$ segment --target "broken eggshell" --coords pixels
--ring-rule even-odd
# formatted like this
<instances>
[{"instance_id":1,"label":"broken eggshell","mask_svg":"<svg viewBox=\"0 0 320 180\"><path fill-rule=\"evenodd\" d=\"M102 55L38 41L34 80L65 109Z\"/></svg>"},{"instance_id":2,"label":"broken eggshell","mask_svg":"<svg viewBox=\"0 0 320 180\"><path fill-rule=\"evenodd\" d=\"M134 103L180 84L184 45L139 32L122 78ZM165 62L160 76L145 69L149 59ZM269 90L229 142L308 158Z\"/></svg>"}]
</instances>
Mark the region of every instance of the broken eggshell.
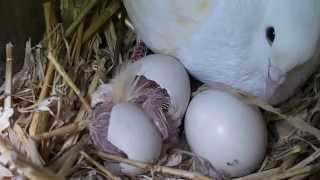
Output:
<instances>
[{"instance_id":1,"label":"broken eggshell","mask_svg":"<svg viewBox=\"0 0 320 180\"><path fill-rule=\"evenodd\" d=\"M115 105L104 103L96 104L89 130L93 141L97 148L108 153L124 156L130 159L150 163L152 163L156 161L160 155L162 147L162 141L160 133L146 114L142 110L142 109L133 103L123 102ZM120 163L121 172L128 175L136 175L142 173L143 171L132 166Z\"/></svg>"},{"instance_id":2,"label":"broken eggshell","mask_svg":"<svg viewBox=\"0 0 320 180\"><path fill-rule=\"evenodd\" d=\"M98 150L113 154L119 155L130 159L148 163L152 163L157 160L160 155L162 147L162 142L161 135L148 116L144 113L140 107L133 103L124 102L116 104L103 102L96 105L93 111L89 126L90 134L94 144ZM128 175L136 175L141 173L144 171L122 163L120 165L121 172Z\"/></svg>"},{"instance_id":3,"label":"broken eggshell","mask_svg":"<svg viewBox=\"0 0 320 180\"><path fill-rule=\"evenodd\" d=\"M245 175L255 170L263 159L266 151L267 139L267 133L266 126L259 111L255 108L244 103L234 96L223 91L217 90L206 90L199 93L192 99L187 111L185 119L185 132L188 144L193 152L209 161L215 168L228 174L233 177L237 177Z\"/></svg>"},{"instance_id":4,"label":"broken eggshell","mask_svg":"<svg viewBox=\"0 0 320 180\"><path fill-rule=\"evenodd\" d=\"M165 89L168 93L170 97L170 105L168 109L170 115L176 120L181 120L185 113L190 99L191 90L189 77L183 65L176 59L172 57L167 55L157 54L149 55L144 57L140 59L137 63L142 65L138 74L138 75L142 75L148 79L156 82L160 87Z\"/></svg>"},{"instance_id":5,"label":"broken eggshell","mask_svg":"<svg viewBox=\"0 0 320 180\"><path fill-rule=\"evenodd\" d=\"M131 103L121 103L116 105L112 108L109 127L108 132L109 130L108 140L115 146L125 152L128 158L144 162L153 163L159 158L161 152L162 146L162 142L161 135L153 124L151 120L146 115L139 107ZM133 175L143 173L140 169L121 163L121 171L126 174Z\"/></svg>"}]
</instances>

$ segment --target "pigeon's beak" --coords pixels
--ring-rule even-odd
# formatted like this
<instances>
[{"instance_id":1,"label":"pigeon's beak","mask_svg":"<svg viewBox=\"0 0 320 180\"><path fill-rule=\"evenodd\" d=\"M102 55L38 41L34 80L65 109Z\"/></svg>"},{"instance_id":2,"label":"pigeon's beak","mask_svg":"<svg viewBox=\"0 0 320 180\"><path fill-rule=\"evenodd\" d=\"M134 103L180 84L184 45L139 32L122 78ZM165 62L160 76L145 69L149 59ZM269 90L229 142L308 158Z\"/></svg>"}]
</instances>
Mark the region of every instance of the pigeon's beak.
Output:
<instances>
[{"instance_id":1,"label":"pigeon's beak","mask_svg":"<svg viewBox=\"0 0 320 180\"><path fill-rule=\"evenodd\" d=\"M274 65L270 63L268 69L266 82L266 86L264 98L265 100L269 100L273 95L279 86L285 81L286 77L286 73L284 73L281 69Z\"/></svg>"}]
</instances>

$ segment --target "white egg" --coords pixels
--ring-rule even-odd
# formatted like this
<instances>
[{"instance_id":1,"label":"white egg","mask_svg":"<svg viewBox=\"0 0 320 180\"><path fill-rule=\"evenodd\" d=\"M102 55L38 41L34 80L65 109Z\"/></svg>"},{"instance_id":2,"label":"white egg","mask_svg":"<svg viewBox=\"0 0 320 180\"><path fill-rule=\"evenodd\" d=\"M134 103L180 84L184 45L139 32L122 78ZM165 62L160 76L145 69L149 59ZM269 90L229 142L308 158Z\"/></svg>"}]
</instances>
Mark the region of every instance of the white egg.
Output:
<instances>
[{"instance_id":1,"label":"white egg","mask_svg":"<svg viewBox=\"0 0 320 180\"><path fill-rule=\"evenodd\" d=\"M151 121L140 108L133 104L129 103L121 103L116 105L112 108L109 127L108 132L108 140L115 146L127 154L128 158L131 159L148 163L152 163L156 161L160 155L162 146L162 142L161 135ZM142 173L142 171L132 166L120 163L121 171L126 174L131 175L136 175Z\"/></svg>"},{"instance_id":2,"label":"white egg","mask_svg":"<svg viewBox=\"0 0 320 180\"><path fill-rule=\"evenodd\" d=\"M262 161L265 155L267 142L267 132L265 123L259 111L255 108L244 103L232 95L222 91L214 90L207 90L198 94L192 99L187 111L185 119L185 132L188 144L194 153L209 160L214 167L227 173L233 177L237 177L245 175L255 170Z\"/></svg>"},{"instance_id":3,"label":"white egg","mask_svg":"<svg viewBox=\"0 0 320 180\"><path fill-rule=\"evenodd\" d=\"M181 118L184 115L188 105L191 93L189 77L183 65L179 61L174 58L170 56L158 54L155 54L146 56L137 62L142 64L139 75L144 75L147 79L155 81L157 84L166 89L171 99L171 107L169 107L169 114L171 110L171 116L174 113L177 118Z\"/></svg>"}]
</instances>

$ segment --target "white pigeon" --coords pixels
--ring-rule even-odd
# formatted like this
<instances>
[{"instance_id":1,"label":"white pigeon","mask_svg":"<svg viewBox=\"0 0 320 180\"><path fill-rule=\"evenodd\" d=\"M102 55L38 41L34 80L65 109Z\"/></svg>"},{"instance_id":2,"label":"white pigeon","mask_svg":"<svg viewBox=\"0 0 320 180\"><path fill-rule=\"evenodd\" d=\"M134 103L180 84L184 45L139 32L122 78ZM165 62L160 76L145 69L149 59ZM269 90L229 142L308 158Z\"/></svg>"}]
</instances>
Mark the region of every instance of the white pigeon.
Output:
<instances>
[{"instance_id":1,"label":"white pigeon","mask_svg":"<svg viewBox=\"0 0 320 180\"><path fill-rule=\"evenodd\" d=\"M179 59L193 76L204 83L223 83L247 92L259 97L276 103L285 99L291 95L298 86L302 84L320 62L315 56L320 32L320 0L197 0L123 0L124 5L139 37L143 40L150 49L157 53L169 54Z\"/></svg>"}]
</instances>

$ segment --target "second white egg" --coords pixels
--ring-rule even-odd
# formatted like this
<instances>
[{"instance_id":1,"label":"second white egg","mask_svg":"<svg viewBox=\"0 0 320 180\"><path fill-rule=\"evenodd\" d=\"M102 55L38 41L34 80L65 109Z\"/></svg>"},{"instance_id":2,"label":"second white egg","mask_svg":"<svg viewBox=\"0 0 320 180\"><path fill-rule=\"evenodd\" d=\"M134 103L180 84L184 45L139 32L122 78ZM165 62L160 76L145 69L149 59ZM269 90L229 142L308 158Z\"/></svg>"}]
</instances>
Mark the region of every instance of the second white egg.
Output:
<instances>
[{"instance_id":1,"label":"second white egg","mask_svg":"<svg viewBox=\"0 0 320 180\"><path fill-rule=\"evenodd\" d=\"M267 139L267 132L265 123L262 118L260 112L255 108L244 103L232 95L223 91L213 90L206 90L196 95L192 100L188 108L185 119L185 132L188 143L192 151L198 155L209 160L212 165L219 170L223 171L233 177L237 177L245 175L257 169L264 157L266 151Z\"/></svg>"}]
</instances>

